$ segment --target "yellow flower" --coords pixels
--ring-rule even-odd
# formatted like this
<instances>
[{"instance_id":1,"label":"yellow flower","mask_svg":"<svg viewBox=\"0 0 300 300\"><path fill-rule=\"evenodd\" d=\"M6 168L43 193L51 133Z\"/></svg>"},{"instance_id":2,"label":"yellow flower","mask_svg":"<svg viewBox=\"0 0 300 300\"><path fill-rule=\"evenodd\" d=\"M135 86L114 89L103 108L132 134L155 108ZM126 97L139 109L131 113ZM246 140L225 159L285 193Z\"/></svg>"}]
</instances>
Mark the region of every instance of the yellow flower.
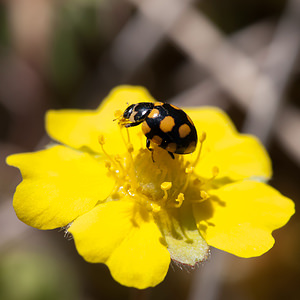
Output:
<instances>
[{"instance_id":1,"label":"yellow flower","mask_svg":"<svg viewBox=\"0 0 300 300\"><path fill-rule=\"evenodd\" d=\"M268 155L259 141L252 136L239 134L226 114L218 109L209 107L184 109L193 121L198 132L199 140L196 152L186 155L176 155L173 160L168 152L154 145L153 158L145 146L146 139L139 126L126 129L119 126L117 121L113 121L129 104L155 101L142 87L121 86L113 90L97 110L71 110L49 111L46 118L46 127L50 136L59 143L39 152L13 155L7 158L8 164L20 168L23 178L14 195L14 207L19 219L31 226L41 229L51 229L66 226L74 238L77 251L89 262L106 264L115 280L124 285L142 289L159 284L166 275L171 259L178 263L192 266L208 258L209 245L242 257L252 257L262 255L274 245L272 231L285 225L294 212L294 203L264 182L271 177L271 165Z\"/></svg>"}]
</instances>

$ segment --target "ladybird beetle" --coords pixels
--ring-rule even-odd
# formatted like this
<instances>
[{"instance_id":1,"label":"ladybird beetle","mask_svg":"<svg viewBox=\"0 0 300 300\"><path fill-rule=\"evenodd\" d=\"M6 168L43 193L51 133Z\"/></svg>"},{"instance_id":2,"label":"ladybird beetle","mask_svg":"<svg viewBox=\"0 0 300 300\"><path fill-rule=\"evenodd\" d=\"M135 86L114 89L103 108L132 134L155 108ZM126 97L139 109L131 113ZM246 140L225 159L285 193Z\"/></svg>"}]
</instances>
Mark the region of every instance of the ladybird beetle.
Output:
<instances>
[{"instance_id":1,"label":"ladybird beetle","mask_svg":"<svg viewBox=\"0 0 300 300\"><path fill-rule=\"evenodd\" d=\"M122 116L120 123L126 127L126 128L136 126L142 123L142 130L147 139L146 146L150 151L150 141L156 144L167 151L174 160L174 153L179 154L187 154L191 153L196 149L197 141L197 134L195 126L189 116L181 109L173 105L159 102L155 103L147 102L140 102L142 103L133 104L127 107Z\"/></svg>"}]
</instances>

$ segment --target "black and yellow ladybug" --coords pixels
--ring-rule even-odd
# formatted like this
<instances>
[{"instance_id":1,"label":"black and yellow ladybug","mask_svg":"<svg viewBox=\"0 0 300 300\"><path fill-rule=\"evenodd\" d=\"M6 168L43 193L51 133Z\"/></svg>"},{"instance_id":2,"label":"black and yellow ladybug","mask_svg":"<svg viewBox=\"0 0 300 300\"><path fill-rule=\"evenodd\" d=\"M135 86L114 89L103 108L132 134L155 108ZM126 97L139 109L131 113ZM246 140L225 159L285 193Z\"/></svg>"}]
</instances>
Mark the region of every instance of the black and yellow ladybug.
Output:
<instances>
[{"instance_id":1,"label":"black and yellow ladybug","mask_svg":"<svg viewBox=\"0 0 300 300\"><path fill-rule=\"evenodd\" d=\"M168 151L171 157L174 159L174 153L179 154L187 154L191 153L196 149L197 141L197 134L195 126L189 116L181 109L173 105L159 102L156 103L146 102L139 103L130 105L124 112L120 121L126 128L136 126L142 123L142 130L147 139L146 146L150 151L150 141L156 144L160 147Z\"/></svg>"}]
</instances>

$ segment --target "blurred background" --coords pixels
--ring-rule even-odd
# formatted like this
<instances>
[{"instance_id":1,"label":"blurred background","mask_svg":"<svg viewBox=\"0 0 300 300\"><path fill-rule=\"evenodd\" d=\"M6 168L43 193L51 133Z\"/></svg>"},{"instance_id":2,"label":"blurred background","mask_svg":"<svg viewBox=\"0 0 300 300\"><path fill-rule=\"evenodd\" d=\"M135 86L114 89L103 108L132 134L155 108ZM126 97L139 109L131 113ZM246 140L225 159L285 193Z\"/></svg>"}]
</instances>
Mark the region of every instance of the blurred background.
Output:
<instances>
[{"instance_id":1,"label":"blurred background","mask_svg":"<svg viewBox=\"0 0 300 300\"><path fill-rule=\"evenodd\" d=\"M44 114L48 108L96 108L113 86L123 84L144 85L157 100L174 103L179 106L200 105L218 106L227 111L240 131L256 134L267 147L273 161L274 175L270 184L295 201L297 207L300 200L300 55L300 0L294 0L162 0L2 0L0 7L0 252L0 300L48 300L140 299L234 300L300 299L300 220L299 215L294 215L288 225L273 233L277 243L269 252L259 258L243 259L213 249L211 259L195 270L180 270L176 265L172 266L164 282L155 288L140 293L114 282L105 266L86 263L77 253L72 241L65 238L63 231L41 231L28 227L16 218L11 204L14 190L21 179L18 170L5 165L5 157L11 153L31 151L42 148L49 141L44 130Z\"/></svg>"}]
</instances>

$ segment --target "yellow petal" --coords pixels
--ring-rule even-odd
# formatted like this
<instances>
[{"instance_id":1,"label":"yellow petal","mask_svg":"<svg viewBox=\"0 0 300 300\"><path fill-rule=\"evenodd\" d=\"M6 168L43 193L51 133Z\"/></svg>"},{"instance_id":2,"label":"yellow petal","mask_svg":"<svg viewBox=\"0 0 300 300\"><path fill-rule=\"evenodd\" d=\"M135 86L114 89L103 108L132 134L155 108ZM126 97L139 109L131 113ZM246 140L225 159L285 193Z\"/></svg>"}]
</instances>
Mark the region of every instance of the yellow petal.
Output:
<instances>
[{"instance_id":1,"label":"yellow petal","mask_svg":"<svg viewBox=\"0 0 300 300\"><path fill-rule=\"evenodd\" d=\"M109 268L113 278L120 283L126 286L135 287L141 289L157 285L163 280L167 273L170 261L170 256L165 246L161 243L162 239L161 233L154 222L153 217L141 207L130 201L112 201L97 206L91 211L75 220L69 230L72 234L74 238L77 250L87 261L97 263L105 263Z\"/></svg>"},{"instance_id":2,"label":"yellow petal","mask_svg":"<svg viewBox=\"0 0 300 300\"><path fill-rule=\"evenodd\" d=\"M171 210L167 212L158 219L159 228L163 231L167 244L168 250L171 256L171 259L177 263L194 267L197 263L205 261L207 259L209 252L209 247L204 239L199 233L193 217L192 207L190 205L186 206L183 204L179 210Z\"/></svg>"},{"instance_id":3,"label":"yellow petal","mask_svg":"<svg viewBox=\"0 0 300 300\"><path fill-rule=\"evenodd\" d=\"M55 146L48 149L32 153L18 154L7 157L7 163L20 169L23 179L15 192L13 204L18 218L28 225L41 229L50 229L65 226L77 217L93 208L98 201L106 199L112 189L114 184L114 180L106 175L107 170L102 159L97 159L88 154L62 146Z\"/></svg>"},{"instance_id":4,"label":"yellow petal","mask_svg":"<svg viewBox=\"0 0 300 300\"><path fill-rule=\"evenodd\" d=\"M247 178L256 179L262 181L266 181L272 176L272 170L271 161L265 149L255 137L246 135L237 135L215 144L213 149L208 153L204 154L196 168L196 172L201 176L208 178L212 175L212 169L216 166L219 171L217 178L218 179L226 178L235 181Z\"/></svg>"},{"instance_id":5,"label":"yellow petal","mask_svg":"<svg viewBox=\"0 0 300 300\"><path fill-rule=\"evenodd\" d=\"M283 196L277 191L266 184L252 181L242 181L224 186L217 190L209 192L213 196L208 200L202 203L194 206L194 214L197 224L199 230L209 245L210 245L241 257L252 257L261 255L269 250L274 245L274 240L271 234L272 231L285 225L294 213L294 203L289 199Z\"/></svg>"},{"instance_id":6,"label":"yellow petal","mask_svg":"<svg viewBox=\"0 0 300 300\"><path fill-rule=\"evenodd\" d=\"M154 100L147 91L147 90L141 87L125 86L121 86L112 90L110 94L105 98L97 110L73 110L69 109L63 110L49 110L46 116L46 129L50 137L64 144L77 149L90 150L97 153L102 151L98 142L99 135L104 135L106 144L105 146L110 154L124 153L126 149L121 137L118 121L112 121L116 118L114 114L117 110L124 111L128 105L139 102L150 102ZM138 125L136 128L129 128L131 136L135 137L131 141L136 148L141 146L140 139L136 138L136 133L141 133L141 129ZM125 137L126 135L125 129L123 129Z\"/></svg>"},{"instance_id":7,"label":"yellow petal","mask_svg":"<svg viewBox=\"0 0 300 300\"><path fill-rule=\"evenodd\" d=\"M189 115L193 122L197 130L199 136L199 134L204 131L208 134L207 135L206 141L213 145L214 144L221 140L226 139L231 136L237 133L237 131L234 125L230 119L227 114L220 109L215 107L191 107L182 109Z\"/></svg>"},{"instance_id":8,"label":"yellow petal","mask_svg":"<svg viewBox=\"0 0 300 300\"><path fill-rule=\"evenodd\" d=\"M113 115L117 109L118 110L124 111L129 105L141 102L155 102L155 100L144 87L139 86L135 86L123 85L124 86L119 86L113 89L109 94L103 101L98 108L105 118L108 115ZM109 119L106 120L109 121Z\"/></svg>"},{"instance_id":9,"label":"yellow petal","mask_svg":"<svg viewBox=\"0 0 300 300\"><path fill-rule=\"evenodd\" d=\"M199 135L202 131L206 132L206 139L203 143L203 148L201 152L200 160L196 167L196 171L199 176L207 178L211 177L213 168L218 166L219 172L218 179L225 179L234 181L246 178L258 178L265 181L271 177L272 173L272 168L270 159L262 144L253 136L239 134L229 118L225 113L218 109L206 107L198 109L187 109L186 111L193 120ZM198 148L193 155L195 158Z\"/></svg>"}]
</instances>

